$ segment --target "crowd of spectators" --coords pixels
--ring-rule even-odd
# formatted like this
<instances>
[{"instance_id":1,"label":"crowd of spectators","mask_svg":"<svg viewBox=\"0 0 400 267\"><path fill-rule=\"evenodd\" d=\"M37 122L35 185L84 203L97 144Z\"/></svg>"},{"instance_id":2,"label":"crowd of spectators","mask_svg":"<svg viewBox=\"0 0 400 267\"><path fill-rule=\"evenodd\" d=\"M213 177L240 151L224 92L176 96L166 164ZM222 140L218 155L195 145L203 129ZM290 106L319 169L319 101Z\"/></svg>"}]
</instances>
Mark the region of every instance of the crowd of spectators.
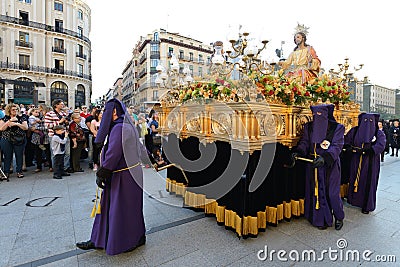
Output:
<instances>
[{"instance_id":1,"label":"crowd of spectators","mask_svg":"<svg viewBox=\"0 0 400 267\"><path fill-rule=\"evenodd\" d=\"M49 177L53 176L54 179L59 179L72 173L85 171L80 165L82 159L86 159L90 170L97 171L100 164L100 154L102 147L93 143L101 123L103 109L99 106L83 106L74 109L66 107L62 99L55 99L50 106L43 104L37 106L17 104L0 105L0 164L3 175L1 175L0 181L9 181L14 172L16 178L23 178L28 167L34 167L33 174L45 171L49 172ZM141 140L145 145L150 156L156 164L165 165L161 152L161 138L158 132L158 114L153 109L146 113L138 113L134 107L128 107L128 112L136 126ZM62 164L63 170L55 170L56 164L60 166L60 159L64 160Z\"/></svg>"}]
</instances>

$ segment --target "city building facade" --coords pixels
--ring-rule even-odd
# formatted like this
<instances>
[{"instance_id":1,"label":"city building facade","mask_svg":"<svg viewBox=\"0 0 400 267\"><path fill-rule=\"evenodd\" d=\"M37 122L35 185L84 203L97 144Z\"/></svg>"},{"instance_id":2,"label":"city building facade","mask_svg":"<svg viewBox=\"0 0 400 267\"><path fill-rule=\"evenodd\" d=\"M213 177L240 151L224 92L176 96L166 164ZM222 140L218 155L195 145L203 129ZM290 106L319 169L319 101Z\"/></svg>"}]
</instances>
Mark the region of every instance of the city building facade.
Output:
<instances>
[{"instance_id":1,"label":"city building facade","mask_svg":"<svg viewBox=\"0 0 400 267\"><path fill-rule=\"evenodd\" d=\"M355 89L352 93L351 99L360 104L361 111L368 112L373 112L380 113L382 118L388 119L395 116L396 112L396 90L375 84L370 83L368 77L364 77L363 81L355 81Z\"/></svg>"},{"instance_id":2,"label":"city building facade","mask_svg":"<svg viewBox=\"0 0 400 267\"><path fill-rule=\"evenodd\" d=\"M123 102L130 105L134 105L139 111L145 111L154 105L159 103L159 97L167 90L164 88L159 88L155 82L157 75L156 67L161 63L165 68L169 68L169 61L173 53L179 61L180 67L180 72L183 72L184 64L188 64L192 77L203 77L208 74L211 63L211 56L213 52L212 45L207 45L200 41L161 29L157 29L143 37L143 35L133 49L132 58L127 64L123 72Z\"/></svg>"},{"instance_id":3,"label":"city building facade","mask_svg":"<svg viewBox=\"0 0 400 267\"><path fill-rule=\"evenodd\" d=\"M1 102L6 103L41 104L39 103L51 104L53 99L60 98L70 107L89 105L92 91L91 62L91 43L88 37L91 29L91 9L83 0L3 0L0 6L1 15L0 20L0 92Z\"/></svg>"},{"instance_id":4,"label":"city building facade","mask_svg":"<svg viewBox=\"0 0 400 267\"><path fill-rule=\"evenodd\" d=\"M112 90L112 98L116 98L117 99L122 100L122 82L123 78L117 78L113 85Z\"/></svg>"}]
</instances>

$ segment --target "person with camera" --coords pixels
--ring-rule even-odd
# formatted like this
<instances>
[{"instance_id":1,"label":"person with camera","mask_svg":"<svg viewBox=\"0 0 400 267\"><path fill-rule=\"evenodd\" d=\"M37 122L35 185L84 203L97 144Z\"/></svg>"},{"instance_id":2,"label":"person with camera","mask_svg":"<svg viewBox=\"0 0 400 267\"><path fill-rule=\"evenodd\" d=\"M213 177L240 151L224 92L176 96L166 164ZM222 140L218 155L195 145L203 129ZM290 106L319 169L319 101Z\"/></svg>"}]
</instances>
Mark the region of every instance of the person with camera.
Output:
<instances>
[{"instance_id":1,"label":"person with camera","mask_svg":"<svg viewBox=\"0 0 400 267\"><path fill-rule=\"evenodd\" d=\"M23 156L25 146L26 142L26 135L25 131L29 130L27 122L26 117L18 115L19 111L19 106L16 104L8 104L5 109L5 116L0 121L0 131L2 132L1 147L4 154L4 167L6 178L2 179L9 181L9 174L10 168L14 152L16 159L16 169L18 178L23 178L24 176L22 172Z\"/></svg>"},{"instance_id":2,"label":"person with camera","mask_svg":"<svg viewBox=\"0 0 400 267\"><path fill-rule=\"evenodd\" d=\"M54 134L53 128L57 125L61 125L67 128L69 124L69 120L68 115L64 110L64 103L62 99L55 99L52 103L53 110L46 113L45 118L45 125L48 129L49 135L49 140L51 144L51 139ZM65 146L64 163L64 167L66 171L72 173L73 171L70 165L70 141L68 137ZM54 155L52 150L51 154L52 160Z\"/></svg>"}]
</instances>

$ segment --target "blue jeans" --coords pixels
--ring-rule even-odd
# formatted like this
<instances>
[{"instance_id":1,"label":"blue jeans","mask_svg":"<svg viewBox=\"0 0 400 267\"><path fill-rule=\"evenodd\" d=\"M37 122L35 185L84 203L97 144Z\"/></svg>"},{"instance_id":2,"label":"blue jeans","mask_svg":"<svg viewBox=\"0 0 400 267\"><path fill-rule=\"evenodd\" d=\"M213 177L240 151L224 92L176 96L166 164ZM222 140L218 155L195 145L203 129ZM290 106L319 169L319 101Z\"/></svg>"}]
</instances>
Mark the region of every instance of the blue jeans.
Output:
<instances>
[{"instance_id":1,"label":"blue jeans","mask_svg":"<svg viewBox=\"0 0 400 267\"><path fill-rule=\"evenodd\" d=\"M24 143L20 145L15 145L10 142L6 139L5 138L1 138L0 145L1 143L1 148L3 152L4 156L4 173L9 173L10 169L11 163L12 162L14 153L15 153L16 163L16 172L18 173L22 173L23 155L26 143L26 138Z\"/></svg>"}]
</instances>

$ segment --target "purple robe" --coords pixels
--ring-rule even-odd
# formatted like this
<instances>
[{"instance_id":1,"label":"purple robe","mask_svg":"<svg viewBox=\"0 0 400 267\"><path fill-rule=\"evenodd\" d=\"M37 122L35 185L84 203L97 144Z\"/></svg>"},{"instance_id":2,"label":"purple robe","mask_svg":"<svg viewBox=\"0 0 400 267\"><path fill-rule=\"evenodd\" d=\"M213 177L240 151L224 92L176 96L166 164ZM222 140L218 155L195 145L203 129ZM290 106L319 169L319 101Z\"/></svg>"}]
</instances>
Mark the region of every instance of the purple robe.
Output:
<instances>
[{"instance_id":1,"label":"purple robe","mask_svg":"<svg viewBox=\"0 0 400 267\"><path fill-rule=\"evenodd\" d=\"M311 142L312 132L310 128L313 128L313 122L307 123L304 127L304 133L296 149L301 155L314 160L314 146L316 149L316 154L330 160L325 160L325 164L321 167L317 167L318 193L319 208L316 207L317 198L314 193L315 183L315 169L308 162L306 169L306 182L304 206L304 216L310 221L312 225L319 227L325 226L332 226L333 219L332 212L336 219L340 220L344 219L343 203L340 197L340 162L339 155L342 150L344 135L344 126L330 120L327 128L328 134L332 138L328 149L323 149L319 143L316 144Z\"/></svg>"},{"instance_id":2,"label":"purple robe","mask_svg":"<svg viewBox=\"0 0 400 267\"><path fill-rule=\"evenodd\" d=\"M360 207L365 211L373 211L376 207L376 192L378 183L380 168L380 154L384 151L386 142L386 137L383 131L378 130L377 122L375 114L366 114L364 113L359 115L359 126L354 127L345 135L345 145L349 145L353 147L363 148L372 148L372 153L362 154L363 153L352 148L353 153L351 158L349 176L349 186L347 199L348 203L354 206ZM357 179L358 170L359 174L358 185L354 186Z\"/></svg>"},{"instance_id":3,"label":"purple robe","mask_svg":"<svg viewBox=\"0 0 400 267\"><path fill-rule=\"evenodd\" d=\"M131 169L113 173L110 184L103 191L101 199L101 214L96 215L91 236L91 241L99 248L104 248L108 255L113 255L121 253L130 249L136 246L141 238L145 233L145 226L143 214L143 174L141 164ZM113 171L119 170L134 165L139 162L143 148L138 141L138 135L137 131L131 124L119 122L112 127L108 137L108 143L104 146L101 159L101 166Z\"/></svg>"}]
</instances>

